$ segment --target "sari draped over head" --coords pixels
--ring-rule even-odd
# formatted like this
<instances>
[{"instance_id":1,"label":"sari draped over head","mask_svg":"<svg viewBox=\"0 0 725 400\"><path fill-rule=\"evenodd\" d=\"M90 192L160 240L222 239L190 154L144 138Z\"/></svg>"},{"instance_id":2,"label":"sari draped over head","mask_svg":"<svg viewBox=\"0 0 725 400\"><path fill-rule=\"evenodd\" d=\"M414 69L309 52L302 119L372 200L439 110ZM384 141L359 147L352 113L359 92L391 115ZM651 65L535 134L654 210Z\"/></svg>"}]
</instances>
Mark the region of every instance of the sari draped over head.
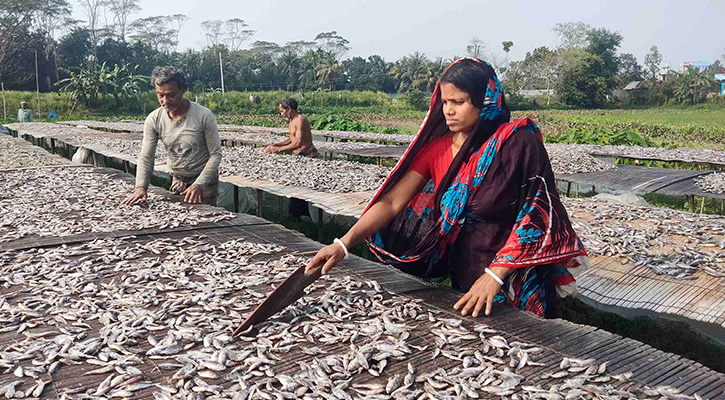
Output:
<instances>
[{"instance_id":1,"label":"sari draped over head","mask_svg":"<svg viewBox=\"0 0 725 400\"><path fill-rule=\"evenodd\" d=\"M529 118L509 122L510 114L503 97L503 89L490 64L466 57L451 64L474 61L481 64L489 80L478 123L457 154L437 188L431 180L388 225L367 239L370 249L380 260L408 273L426 277L438 276L451 273L454 287L466 291L484 271L486 267L501 266L514 269L504 281L501 299L543 316L547 312L545 298L557 293L562 297L575 291L574 274L589 265L585 250L572 227L567 214L558 196L549 160L543 145L543 137L536 124ZM439 82L432 96L429 110L416 137L380 189L367 206L365 213L407 173L416 157L429 143L450 133L444 119Z\"/></svg>"}]
</instances>

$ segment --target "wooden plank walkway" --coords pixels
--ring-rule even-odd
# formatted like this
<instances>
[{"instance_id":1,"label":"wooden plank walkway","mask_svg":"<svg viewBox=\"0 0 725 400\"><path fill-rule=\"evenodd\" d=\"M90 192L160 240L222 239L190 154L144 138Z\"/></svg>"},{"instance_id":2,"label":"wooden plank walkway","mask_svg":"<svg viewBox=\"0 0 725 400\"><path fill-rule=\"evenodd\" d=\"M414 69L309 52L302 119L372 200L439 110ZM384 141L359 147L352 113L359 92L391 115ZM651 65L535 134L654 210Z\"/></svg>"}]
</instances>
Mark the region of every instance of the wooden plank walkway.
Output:
<instances>
[{"instance_id":1,"label":"wooden plank walkway","mask_svg":"<svg viewBox=\"0 0 725 400\"><path fill-rule=\"evenodd\" d=\"M696 393L706 399L725 400L725 374L715 372L695 362L657 350L631 339L626 339L592 327L578 325L561 320L545 320L505 305L496 305L491 317L485 319L485 323L502 334L509 341L523 341L545 349L535 360L546 365L538 367L528 367L516 372L524 376L524 384L548 384L552 381L540 378L543 372L557 370L562 357L594 358L599 362L607 362L607 369L611 374L633 372L632 381L636 387L667 385L677 388L689 395ZM453 291L434 287L391 268L353 256L333 271L332 277L347 275L378 281L386 291L422 301L423 307L440 313L438 318L461 318L451 307L461 294ZM313 254L321 245L277 225L265 223L250 225L220 226L213 228L152 233L131 240L128 245L164 238L176 241L192 236L203 235L203 241L218 244L231 240L241 240L259 243L282 244L288 249L284 252L300 255ZM82 376L86 372L99 367L86 364L64 366L52 376L54 384L48 388L44 397L55 398L66 388L91 389L97 387L107 374ZM144 363L136 366L146 373L146 379L162 384L171 374L152 367L156 364L144 354L149 347L145 340L139 340L136 354ZM442 367L448 368L460 363L441 357L431 362L429 352L412 355L411 360L422 374ZM20 302L24 296L34 295L30 289L19 285L8 289L0 288L0 296L11 296L13 302ZM405 371L406 363L392 363L384 376L378 379L365 375L365 381L385 384L387 377ZM26 337L14 331L0 333L0 350ZM295 357L308 357L293 352L287 355L287 360L278 374L296 369ZM87 321L91 329L85 333L87 339L100 336L100 324L95 321ZM330 354L348 349L345 343L326 347ZM152 390L139 391L136 398L152 398ZM463 323L470 328L477 320L466 316ZM3 376L0 380L0 386L16 378ZM430 322L420 322L418 329L428 330ZM79 243L80 238L67 237L67 244ZM235 383L221 380L216 383L227 387ZM615 387L626 389L630 386L616 383L609 383ZM254 290L267 292L272 289L268 287ZM47 381L52 378L48 373L41 377ZM104 280L115 280L116 276L105 276ZM158 337L163 337L164 331L154 333ZM422 344L412 336L410 342ZM31 328L27 333L38 333ZM125 272L118 271L119 278ZM164 291L158 294L164 299Z\"/></svg>"},{"instance_id":2,"label":"wooden plank walkway","mask_svg":"<svg viewBox=\"0 0 725 400\"><path fill-rule=\"evenodd\" d=\"M645 267L621 266L621 270L612 270L618 261L603 257L592 257L592 268L579 283L580 292L587 298L604 305L610 305L633 310L640 310L678 317L711 325L720 329L725 328L725 292L718 285L718 279L705 275L696 280L680 280L655 274ZM233 185L235 189L246 188L279 196L304 200L332 215L336 215L358 218L373 195L375 191L340 194L321 192L306 188L281 185L267 181L256 181L241 177L221 177L220 181ZM96 149L93 160L100 166L119 164L108 160L120 160L126 171L131 173L135 172L135 160L130 157L117 154L103 155L104 149ZM668 182L655 176L643 186L658 188ZM690 299L690 303L704 301L697 309L681 304L682 299ZM682 171L683 175L691 180L692 175L703 171ZM167 169L162 164L156 167L158 173L162 173ZM703 292L702 285L709 287L708 292ZM576 215L586 219L594 216ZM641 179L628 183L637 182L642 186ZM615 279L610 275L618 271ZM620 178L615 175L611 179L616 180Z\"/></svg>"}]
</instances>

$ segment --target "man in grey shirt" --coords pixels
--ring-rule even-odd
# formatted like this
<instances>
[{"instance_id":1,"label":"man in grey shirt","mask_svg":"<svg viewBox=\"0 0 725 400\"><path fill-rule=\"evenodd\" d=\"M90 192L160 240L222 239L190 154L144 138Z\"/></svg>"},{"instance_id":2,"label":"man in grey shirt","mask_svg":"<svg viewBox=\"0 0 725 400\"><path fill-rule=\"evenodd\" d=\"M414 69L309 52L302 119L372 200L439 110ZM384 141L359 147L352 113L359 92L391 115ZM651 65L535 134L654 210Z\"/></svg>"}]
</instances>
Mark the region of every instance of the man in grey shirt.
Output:
<instances>
[{"instance_id":1,"label":"man in grey shirt","mask_svg":"<svg viewBox=\"0 0 725 400\"><path fill-rule=\"evenodd\" d=\"M136 178L136 186L132 195L122 203L128 205L135 204L146 200L149 182L154 169L154 159L156 147L159 139L163 142L167 155L167 165L171 171L172 179L171 193L184 195L184 202L215 205L218 191L218 170L221 159L221 143L215 118L211 111L196 103L182 98L187 89L186 79L182 71L173 67L157 67L153 70L151 78L155 88L160 107L149 114L144 125L142 150L139 155Z\"/></svg>"}]
</instances>

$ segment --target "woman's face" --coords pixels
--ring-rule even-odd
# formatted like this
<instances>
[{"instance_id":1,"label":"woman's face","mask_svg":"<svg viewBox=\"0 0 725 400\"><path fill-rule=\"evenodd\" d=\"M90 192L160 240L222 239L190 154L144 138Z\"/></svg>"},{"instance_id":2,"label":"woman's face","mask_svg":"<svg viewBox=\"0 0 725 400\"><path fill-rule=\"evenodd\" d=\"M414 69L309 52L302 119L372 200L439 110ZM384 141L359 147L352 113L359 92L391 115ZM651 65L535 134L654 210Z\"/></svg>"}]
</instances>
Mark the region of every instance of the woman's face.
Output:
<instances>
[{"instance_id":1,"label":"woman's face","mask_svg":"<svg viewBox=\"0 0 725 400\"><path fill-rule=\"evenodd\" d=\"M462 132L467 134L471 132L479 118L481 110L473 105L469 94L450 83L443 81L440 85L444 116L450 131L454 133Z\"/></svg>"}]
</instances>

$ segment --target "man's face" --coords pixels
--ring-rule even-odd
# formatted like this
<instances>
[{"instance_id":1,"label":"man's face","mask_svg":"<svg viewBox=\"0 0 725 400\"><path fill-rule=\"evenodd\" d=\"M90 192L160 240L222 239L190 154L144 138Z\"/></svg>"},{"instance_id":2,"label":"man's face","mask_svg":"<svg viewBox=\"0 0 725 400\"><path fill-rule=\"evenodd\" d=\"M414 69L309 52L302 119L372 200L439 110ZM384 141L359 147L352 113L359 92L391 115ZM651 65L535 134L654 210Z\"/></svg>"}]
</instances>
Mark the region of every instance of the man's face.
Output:
<instances>
[{"instance_id":1,"label":"man's face","mask_svg":"<svg viewBox=\"0 0 725 400\"><path fill-rule=\"evenodd\" d=\"M290 108L285 108L281 105L279 105L279 109L280 115L284 117L289 119L289 116Z\"/></svg>"},{"instance_id":2,"label":"man's face","mask_svg":"<svg viewBox=\"0 0 725 400\"><path fill-rule=\"evenodd\" d=\"M181 89L176 82L169 82L160 85L155 83L155 89L159 103L168 112L175 112L183 103L183 96L187 89Z\"/></svg>"}]
</instances>

